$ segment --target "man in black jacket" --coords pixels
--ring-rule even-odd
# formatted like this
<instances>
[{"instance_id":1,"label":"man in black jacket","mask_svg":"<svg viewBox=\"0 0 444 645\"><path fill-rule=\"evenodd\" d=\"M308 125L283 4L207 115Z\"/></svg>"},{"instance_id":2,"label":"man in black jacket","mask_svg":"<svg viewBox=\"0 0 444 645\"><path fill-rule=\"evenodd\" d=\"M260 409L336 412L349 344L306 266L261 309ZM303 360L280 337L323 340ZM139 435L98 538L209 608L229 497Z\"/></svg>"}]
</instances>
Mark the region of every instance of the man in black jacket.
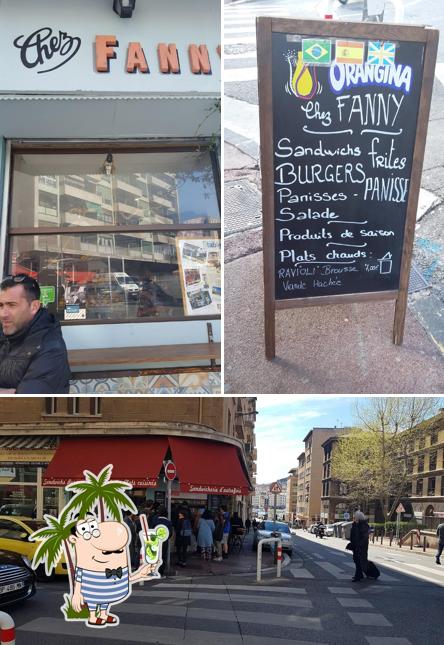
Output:
<instances>
[{"instance_id":1,"label":"man in black jacket","mask_svg":"<svg viewBox=\"0 0 444 645\"><path fill-rule=\"evenodd\" d=\"M69 368L65 343L63 339L59 322L40 304L40 289L37 281L24 273L6 277L0 284L0 324L2 328L0 335L0 393L35 394L46 394L69 393L69 380L71 376Z\"/></svg>"}]
</instances>

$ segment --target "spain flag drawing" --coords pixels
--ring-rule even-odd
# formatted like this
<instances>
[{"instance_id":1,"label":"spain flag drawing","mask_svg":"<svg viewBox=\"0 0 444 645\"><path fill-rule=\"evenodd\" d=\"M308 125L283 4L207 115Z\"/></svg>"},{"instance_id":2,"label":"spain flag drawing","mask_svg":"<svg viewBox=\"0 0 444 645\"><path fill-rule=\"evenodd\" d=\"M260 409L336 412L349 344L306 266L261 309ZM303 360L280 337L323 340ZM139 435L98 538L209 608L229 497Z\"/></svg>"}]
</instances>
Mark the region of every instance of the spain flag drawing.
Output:
<instances>
[{"instance_id":1,"label":"spain flag drawing","mask_svg":"<svg viewBox=\"0 0 444 645\"><path fill-rule=\"evenodd\" d=\"M341 63L356 64L360 65L363 64L364 58L364 42L341 40L336 40L336 54L335 63Z\"/></svg>"}]
</instances>

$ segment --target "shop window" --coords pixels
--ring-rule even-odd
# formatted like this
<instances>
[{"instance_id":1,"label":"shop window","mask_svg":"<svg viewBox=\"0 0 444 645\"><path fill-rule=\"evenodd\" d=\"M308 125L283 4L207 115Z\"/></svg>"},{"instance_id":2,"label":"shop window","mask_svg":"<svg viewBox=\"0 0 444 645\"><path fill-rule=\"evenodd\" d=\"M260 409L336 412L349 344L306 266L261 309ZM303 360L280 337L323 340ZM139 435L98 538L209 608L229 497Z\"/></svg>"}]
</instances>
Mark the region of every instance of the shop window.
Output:
<instances>
[{"instance_id":1,"label":"shop window","mask_svg":"<svg viewBox=\"0 0 444 645\"><path fill-rule=\"evenodd\" d=\"M66 324L86 324L92 321L132 321L219 317L221 309L220 216L212 156L210 151L180 148L174 151L114 152L111 174L107 174L104 161L109 149L102 153L90 152L14 151L11 202L9 222L9 254L7 272L12 273L26 272L36 278L42 286L52 287L47 308Z\"/></svg>"},{"instance_id":2,"label":"shop window","mask_svg":"<svg viewBox=\"0 0 444 645\"><path fill-rule=\"evenodd\" d=\"M36 504L37 486L26 484L9 484L3 484L0 488L0 515L36 517Z\"/></svg>"}]
</instances>

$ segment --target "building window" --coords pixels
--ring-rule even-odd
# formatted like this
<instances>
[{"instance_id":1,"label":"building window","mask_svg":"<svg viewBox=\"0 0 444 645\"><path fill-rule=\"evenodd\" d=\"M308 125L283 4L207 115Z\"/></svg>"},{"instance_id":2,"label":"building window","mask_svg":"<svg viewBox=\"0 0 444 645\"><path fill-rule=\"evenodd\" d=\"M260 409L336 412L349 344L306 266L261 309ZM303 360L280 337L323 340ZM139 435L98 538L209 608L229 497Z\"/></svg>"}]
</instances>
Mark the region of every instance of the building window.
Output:
<instances>
[{"instance_id":1,"label":"building window","mask_svg":"<svg viewBox=\"0 0 444 645\"><path fill-rule=\"evenodd\" d=\"M434 496L435 494L435 477L429 477L428 480L428 485L427 494L430 496Z\"/></svg>"},{"instance_id":2,"label":"building window","mask_svg":"<svg viewBox=\"0 0 444 645\"><path fill-rule=\"evenodd\" d=\"M9 227L9 273L27 273L36 278L42 286L52 287L48 309L64 323L83 325L92 320L125 321L183 319L197 315L212 319L220 314L221 291L220 276L220 215L212 151L182 147L175 149L113 152L113 172L105 173L104 162L108 149L102 151L34 151L22 149L13 150L12 194Z\"/></svg>"},{"instance_id":3,"label":"building window","mask_svg":"<svg viewBox=\"0 0 444 645\"><path fill-rule=\"evenodd\" d=\"M441 496L443 496L444 498L444 475L442 475L441 478Z\"/></svg>"},{"instance_id":4,"label":"building window","mask_svg":"<svg viewBox=\"0 0 444 645\"><path fill-rule=\"evenodd\" d=\"M47 415L56 414L57 412L57 398L55 397L46 397L45 400L45 412Z\"/></svg>"},{"instance_id":5,"label":"building window","mask_svg":"<svg viewBox=\"0 0 444 645\"><path fill-rule=\"evenodd\" d=\"M71 397L69 398L68 399L68 406L67 410L69 415L78 415L80 412L80 399L77 397Z\"/></svg>"},{"instance_id":6,"label":"building window","mask_svg":"<svg viewBox=\"0 0 444 645\"><path fill-rule=\"evenodd\" d=\"M414 462L413 458L409 458L407 461L407 467L406 465L407 473L411 474L412 472L413 474L413 468Z\"/></svg>"},{"instance_id":7,"label":"building window","mask_svg":"<svg viewBox=\"0 0 444 645\"><path fill-rule=\"evenodd\" d=\"M416 481L416 495L418 496L422 496L423 492L423 479L421 478Z\"/></svg>"},{"instance_id":8,"label":"building window","mask_svg":"<svg viewBox=\"0 0 444 645\"><path fill-rule=\"evenodd\" d=\"M416 443L412 440L408 442L407 447L407 451L409 452L413 452L414 450L415 444Z\"/></svg>"},{"instance_id":9,"label":"building window","mask_svg":"<svg viewBox=\"0 0 444 645\"><path fill-rule=\"evenodd\" d=\"M422 437L419 439L418 448L421 449L425 447L425 437Z\"/></svg>"},{"instance_id":10,"label":"building window","mask_svg":"<svg viewBox=\"0 0 444 645\"><path fill-rule=\"evenodd\" d=\"M431 445L436 444L438 441L438 432L439 431L435 430L433 432L432 430L430 437L430 441Z\"/></svg>"},{"instance_id":11,"label":"building window","mask_svg":"<svg viewBox=\"0 0 444 645\"><path fill-rule=\"evenodd\" d=\"M431 452L429 456L429 471L436 470L437 464L437 451L433 451L435 452Z\"/></svg>"},{"instance_id":12,"label":"building window","mask_svg":"<svg viewBox=\"0 0 444 645\"><path fill-rule=\"evenodd\" d=\"M424 456L420 456L418 459L418 472L423 472L424 470Z\"/></svg>"}]
</instances>

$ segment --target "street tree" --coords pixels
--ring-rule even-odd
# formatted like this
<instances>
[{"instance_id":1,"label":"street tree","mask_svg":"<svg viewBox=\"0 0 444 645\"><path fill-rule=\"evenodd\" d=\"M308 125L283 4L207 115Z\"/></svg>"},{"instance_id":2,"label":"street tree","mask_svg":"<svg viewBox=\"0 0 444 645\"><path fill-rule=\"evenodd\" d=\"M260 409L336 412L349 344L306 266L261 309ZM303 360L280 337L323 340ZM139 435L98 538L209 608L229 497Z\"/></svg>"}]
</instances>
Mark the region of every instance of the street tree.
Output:
<instances>
[{"instance_id":1,"label":"street tree","mask_svg":"<svg viewBox=\"0 0 444 645\"><path fill-rule=\"evenodd\" d=\"M440 400L429 397L425 398L389 397L385 398L372 398L356 404L356 425L340 436L337 447L332 456L332 476L347 485L349 499L367 509L370 500L378 500L386 522L388 521L406 490L409 472L409 463L408 442L420 431L427 432L428 422L437 410Z\"/></svg>"}]
</instances>

